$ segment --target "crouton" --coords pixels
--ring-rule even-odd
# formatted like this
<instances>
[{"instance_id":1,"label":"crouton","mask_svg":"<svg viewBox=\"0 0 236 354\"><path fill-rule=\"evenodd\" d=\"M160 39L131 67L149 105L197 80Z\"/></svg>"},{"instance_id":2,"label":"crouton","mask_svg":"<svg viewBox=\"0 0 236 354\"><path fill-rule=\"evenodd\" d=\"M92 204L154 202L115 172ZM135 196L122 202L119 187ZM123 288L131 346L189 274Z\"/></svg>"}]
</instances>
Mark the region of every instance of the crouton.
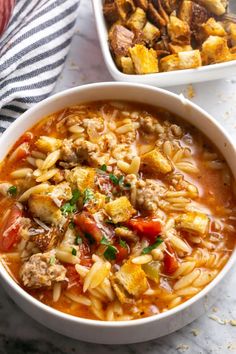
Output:
<instances>
[{"instance_id":1,"label":"crouton","mask_svg":"<svg viewBox=\"0 0 236 354\"><path fill-rule=\"evenodd\" d=\"M191 51L192 49L191 45L182 45L171 43L169 43L169 48L172 53L175 54L180 52Z\"/></svg>"},{"instance_id":2,"label":"crouton","mask_svg":"<svg viewBox=\"0 0 236 354\"><path fill-rule=\"evenodd\" d=\"M179 70L179 62L180 62L178 54L174 54L163 57L160 61L160 71L165 72Z\"/></svg>"},{"instance_id":3,"label":"crouton","mask_svg":"<svg viewBox=\"0 0 236 354\"><path fill-rule=\"evenodd\" d=\"M133 263L129 261L122 265L120 269L115 275L115 283L123 286L123 287L128 293L136 298L142 295L148 288L148 284L145 273L142 269L140 265L133 264Z\"/></svg>"},{"instance_id":4,"label":"crouton","mask_svg":"<svg viewBox=\"0 0 236 354\"><path fill-rule=\"evenodd\" d=\"M202 62L201 55L199 50L191 50L193 51L180 52L178 53L179 61L179 68L180 70L187 69L196 68L202 66Z\"/></svg>"},{"instance_id":5,"label":"crouton","mask_svg":"<svg viewBox=\"0 0 236 354\"><path fill-rule=\"evenodd\" d=\"M120 60L120 66L122 70L125 74L135 74L135 71L133 63L131 58L129 57L121 57Z\"/></svg>"},{"instance_id":6,"label":"crouton","mask_svg":"<svg viewBox=\"0 0 236 354\"><path fill-rule=\"evenodd\" d=\"M153 46L156 41L157 41L160 36L160 30L155 26L148 21L144 27L143 30L143 38L146 43L150 46Z\"/></svg>"},{"instance_id":7,"label":"crouton","mask_svg":"<svg viewBox=\"0 0 236 354\"><path fill-rule=\"evenodd\" d=\"M148 5L147 16L150 21L159 28L161 28L167 24L167 22L165 18L163 18L157 10L152 3L149 3Z\"/></svg>"},{"instance_id":8,"label":"crouton","mask_svg":"<svg viewBox=\"0 0 236 354\"><path fill-rule=\"evenodd\" d=\"M204 64L206 65L231 60L232 58L229 48L227 44L227 39L222 37L216 36L211 36L203 43L202 48L202 52L201 52L203 63Z\"/></svg>"},{"instance_id":9,"label":"crouton","mask_svg":"<svg viewBox=\"0 0 236 354\"><path fill-rule=\"evenodd\" d=\"M156 149L155 149L151 151L143 155L142 155L141 159L142 167L143 169L149 172L166 174L171 172L173 169L172 165L168 158L164 156L161 152Z\"/></svg>"},{"instance_id":10,"label":"crouton","mask_svg":"<svg viewBox=\"0 0 236 354\"><path fill-rule=\"evenodd\" d=\"M48 190L49 196L53 199L55 203L60 205L61 202L70 200L72 197L72 192L70 186L67 182L63 182L54 186L50 186Z\"/></svg>"},{"instance_id":11,"label":"crouton","mask_svg":"<svg viewBox=\"0 0 236 354\"><path fill-rule=\"evenodd\" d=\"M197 35L197 32L201 24L206 22L210 16L209 15L208 11L202 6L192 1L186 0L184 0L181 4L178 11L178 18L179 18L187 23L192 31L194 31L194 34Z\"/></svg>"},{"instance_id":12,"label":"crouton","mask_svg":"<svg viewBox=\"0 0 236 354\"><path fill-rule=\"evenodd\" d=\"M122 285L118 283L114 277L111 278L111 283L114 291L117 297L121 304L132 304L136 301L135 300L125 289Z\"/></svg>"},{"instance_id":13,"label":"crouton","mask_svg":"<svg viewBox=\"0 0 236 354\"><path fill-rule=\"evenodd\" d=\"M140 8L141 8L145 11L147 11L148 4L148 0L134 0L135 5Z\"/></svg>"},{"instance_id":14,"label":"crouton","mask_svg":"<svg viewBox=\"0 0 236 354\"><path fill-rule=\"evenodd\" d=\"M232 47L236 46L236 23L230 23L230 37L231 45Z\"/></svg>"},{"instance_id":15,"label":"crouton","mask_svg":"<svg viewBox=\"0 0 236 354\"><path fill-rule=\"evenodd\" d=\"M132 59L134 65L135 71L138 74L142 74L155 73L159 71L158 64L157 56L155 50L146 48L145 46L141 45L135 45L134 47L129 49L129 52Z\"/></svg>"},{"instance_id":16,"label":"crouton","mask_svg":"<svg viewBox=\"0 0 236 354\"><path fill-rule=\"evenodd\" d=\"M93 214L104 208L106 197L105 195L98 192L96 192L95 194L94 192L93 198L87 202L89 203L86 204L86 209L91 213Z\"/></svg>"},{"instance_id":17,"label":"crouton","mask_svg":"<svg viewBox=\"0 0 236 354\"><path fill-rule=\"evenodd\" d=\"M110 3L105 3L103 7L103 13L106 20L109 24L112 24L116 22L119 18L119 14L118 9L115 2L108 2Z\"/></svg>"},{"instance_id":18,"label":"crouton","mask_svg":"<svg viewBox=\"0 0 236 354\"><path fill-rule=\"evenodd\" d=\"M146 13L141 8L137 7L134 13L131 15L126 23L127 27L131 29L133 29L142 30L145 25L146 21Z\"/></svg>"},{"instance_id":19,"label":"crouton","mask_svg":"<svg viewBox=\"0 0 236 354\"><path fill-rule=\"evenodd\" d=\"M176 228L184 230L195 234L202 235L206 235L209 229L209 217L206 215L202 213L196 212L188 212L190 213L180 215L180 216L176 218L175 223L176 221Z\"/></svg>"},{"instance_id":20,"label":"crouton","mask_svg":"<svg viewBox=\"0 0 236 354\"><path fill-rule=\"evenodd\" d=\"M29 197L28 204L29 210L33 217L36 217L46 223L53 224L57 225L60 224L63 218L61 211L54 202L52 198L51 197L47 195L37 194L33 194Z\"/></svg>"},{"instance_id":21,"label":"crouton","mask_svg":"<svg viewBox=\"0 0 236 354\"><path fill-rule=\"evenodd\" d=\"M87 188L91 188L93 189L95 181L95 169L88 167L77 167L73 169L67 177L67 180L77 186L78 189L82 192Z\"/></svg>"},{"instance_id":22,"label":"crouton","mask_svg":"<svg viewBox=\"0 0 236 354\"><path fill-rule=\"evenodd\" d=\"M40 137L35 143L35 145L40 151L45 153L52 152L58 149L62 146L62 140L53 137L45 136L40 136Z\"/></svg>"},{"instance_id":23,"label":"crouton","mask_svg":"<svg viewBox=\"0 0 236 354\"><path fill-rule=\"evenodd\" d=\"M184 44L190 44L190 36L191 38L190 28L187 22L185 22L181 20L174 16L170 16L170 21L167 26L169 36L170 36L171 41L175 42L174 43L183 45Z\"/></svg>"},{"instance_id":24,"label":"crouton","mask_svg":"<svg viewBox=\"0 0 236 354\"><path fill-rule=\"evenodd\" d=\"M128 54L129 49L132 45L132 44L134 37L134 33L123 26L119 25L116 25L112 27L112 28L109 32L109 41L112 52L117 56L127 56Z\"/></svg>"},{"instance_id":25,"label":"crouton","mask_svg":"<svg viewBox=\"0 0 236 354\"><path fill-rule=\"evenodd\" d=\"M227 34L223 26L220 22L215 22L217 21L213 18L209 18L207 22L203 24L202 23L202 28L206 36L207 37L212 36L223 36L223 38Z\"/></svg>"},{"instance_id":26,"label":"crouton","mask_svg":"<svg viewBox=\"0 0 236 354\"><path fill-rule=\"evenodd\" d=\"M116 0L115 2L117 7L120 18L125 21L135 10L135 6L133 0Z\"/></svg>"},{"instance_id":27,"label":"crouton","mask_svg":"<svg viewBox=\"0 0 236 354\"><path fill-rule=\"evenodd\" d=\"M228 3L228 1L222 0L197 0L196 2L200 3L203 6L209 10L209 11L215 15L219 16L223 15L226 11L226 7Z\"/></svg>"},{"instance_id":28,"label":"crouton","mask_svg":"<svg viewBox=\"0 0 236 354\"><path fill-rule=\"evenodd\" d=\"M63 234L61 233L59 233L59 231L55 229L52 229L52 231L42 234L38 234L34 236L31 236L31 239L34 243L37 248L42 252L46 252L56 247L61 238Z\"/></svg>"},{"instance_id":29,"label":"crouton","mask_svg":"<svg viewBox=\"0 0 236 354\"><path fill-rule=\"evenodd\" d=\"M128 197L123 196L110 202L105 205L105 210L107 213L111 218L114 223L124 222L129 220L136 212L136 211L132 206L130 202L127 198Z\"/></svg>"}]
</instances>

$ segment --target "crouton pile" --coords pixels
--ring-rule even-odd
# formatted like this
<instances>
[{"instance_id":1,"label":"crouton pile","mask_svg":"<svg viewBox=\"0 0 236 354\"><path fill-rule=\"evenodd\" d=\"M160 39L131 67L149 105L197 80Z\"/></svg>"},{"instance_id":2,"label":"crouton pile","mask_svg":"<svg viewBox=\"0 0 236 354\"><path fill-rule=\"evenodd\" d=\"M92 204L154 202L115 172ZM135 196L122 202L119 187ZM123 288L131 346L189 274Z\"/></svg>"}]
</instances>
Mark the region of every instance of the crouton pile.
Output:
<instances>
[{"instance_id":1,"label":"crouton pile","mask_svg":"<svg viewBox=\"0 0 236 354\"><path fill-rule=\"evenodd\" d=\"M229 20L227 15L228 0L110 0L105 0L103 10L109 32L108 37L111 53L118 68L125 74L146 74L196 68L202 66L228 61L236 59L236 24Z\"/></svg>"}]
</instances>

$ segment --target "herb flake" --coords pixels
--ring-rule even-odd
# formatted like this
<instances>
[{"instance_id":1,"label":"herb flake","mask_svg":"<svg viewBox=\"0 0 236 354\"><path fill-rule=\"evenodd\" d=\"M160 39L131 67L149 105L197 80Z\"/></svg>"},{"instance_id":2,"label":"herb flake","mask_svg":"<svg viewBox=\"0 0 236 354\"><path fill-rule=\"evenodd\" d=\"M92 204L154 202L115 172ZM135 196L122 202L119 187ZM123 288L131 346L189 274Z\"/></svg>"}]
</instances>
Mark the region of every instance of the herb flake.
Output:
<instances>
[{"instance_id":1,"label":"herb flake","mask_svg":"<svg viewBox=\"0 0 236 354\"><path fill-rule=\"evenodd\" d=\"M77 189L72 192L72 197L70 201L71 206L72 205L76 204L81 195L80 191Z\"/></svg>"},{"instance_id":2,"label":"herb flake","mask_svg":"<svg viewBox=\"0 0 236 354\"><path fill-rule=\"evenodd\" d=\"M104 164L99 168L103 171L106 172L107 170L107 166L108 165Z\"/></svg>"},{"instance_id":3,"label":"herb flake","mask_svg":"<svg viewBox=\"0 0 236 354\"><path fill-rule=\"evenodd\" d=\"M94 198L94 194L92 190L88 188L87 187L84 191L84 195L83 202L84 205L88 203L88 202Z\"/></svg>"},{"instance_id":4,"label":"herb flake","mask_svg":"<svg viewBox=\"0 0 236 354\"><path fill-rule=\"evenodd\" d=\"M108 260L114 260L116 259L116 255L118 252L118 250L116 249L117 248L111 245L109 245L104 253L104 257Z\"/></svg>"},{"instance_id":5,"label":"herb flake","mask_svg":"<svg viewBox=\"0 0 236 354\"><path fill-rule=\"evenodd\" d=\"M119 245L122 247L127 249L128 247L126 241L125 241L121 239L119 241Z\"/></svg>"},{"instance_id":6,"label":"herb flake","mask_svg":"<svg viewBox=\"0 0 236 354\"><path fill-rule=\"evenodd\" d=\"M79 236L77 236L75 240L75 244L77 245L81 245L83 242L82 238Z\"/></svg>"},{"instance_id":7,"label":"herb flake","mask_svg":"<svg viewBox=\"0 0 236 354\"><path fill-rule=\"evenodd\" d=\"M54 265L56 260L55 257L56 256L51 256L49 260L49 264L52 265Z\"/></svg>"},{"instance_id":8,"label":"herb flake","mask_svg":"<svg viewBox=\"0 0 236 354\"><path fill-rule=\"evenodd\" d=\"M146 247L142 250L142 254L147 254L149 253L154 249L160 245L163 241L164 240L160 237L157 237L156 242L151 245L147 247Z\"/></svg>"},{"instance_id":9,"label":"herb flake","mask_svg":"<svg viewBox=\"0 0 236 354\"><path fill-rule=\"evenodd\" d=\"M11 196L13 197L16 196L17 192L17 187L13 185L14 186L9 187L7 193Z\"/></svg>"},{"instance_id":10,"label":"herb flake","mask_svg":"<svg viewBox=\"0 0 236 354\"><path fill-rule=\"evenodd\" d=\"M104 236L103 236L100 242L100 244L105 245L110 245L110 243L108 239Z\"/></svg>"},{"instance_id":11,"label":"herb flake","mask_svg":"<svg viewBox=\"0 0 236 354\"><path fill-rule=\"evenodd\" d=\"M77 254L77 250L74 248L73 247L71 252L73 256L76 256Z\"/></svg>"}]
</instances>

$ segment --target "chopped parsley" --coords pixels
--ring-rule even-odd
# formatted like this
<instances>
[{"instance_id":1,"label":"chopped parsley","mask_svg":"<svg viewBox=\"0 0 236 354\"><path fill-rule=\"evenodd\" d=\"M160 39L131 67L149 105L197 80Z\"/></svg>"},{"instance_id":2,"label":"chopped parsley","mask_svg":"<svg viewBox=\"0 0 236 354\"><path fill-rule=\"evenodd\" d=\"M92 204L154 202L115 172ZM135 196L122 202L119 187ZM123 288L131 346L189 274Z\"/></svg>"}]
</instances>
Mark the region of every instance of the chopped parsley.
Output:
<instances>
[{"instance_id":1,"label":"chopped parsley","mask_svg":"<svg viewBox=\"0 0 236 354\"><path fill-rule=\"evenodd\" d=\"M130 189L131 187L131 183L127 182L128 183L124 183L124 187L127 189Z\"/></svg>"},{"instance_id":2,"label":"chopped parsley","mask_svg":"<svg viewBox=\"0 0 236 354\"><path fill-rule=\"evenodd\" d=\"M71 221L68 226L69 226L70 229L74 229L75 227L75 223L72 221Z\"/></svg>"},{"instance_id":3,"label":"chopped parsley","mask_svg":"<svg viewBox=\"0 0 236 354\"><path fill-rule=\"evenodd\" d=\"M116 249L117 248L111 245L108 245L108 246L104 253L104 257L108 260L114 260L116 259L116 255L118 252L118 250Z\"/></svg>"},{"instance_id":4,"label":"chopped parsley","mask_svg":"<svg viewBox=\"0 0 236 354\"><path fill-rule=\"evenodd\" d=\"M99 168L103 171L106 172L107 170L107 166L108 165L104 164Z\"/></svg>"},{"instance_id":5,"label":"chopped parsley","mask_svg":"<svg viewBox=\"0 0 236 354\"><path fill-rule=\"evenodd\" d=\"M109 173L109 177L112 182L114 185L118 185L120 181L120 178L124 176L118 177L111 173L110 175Z\"/></svg>"},{"instance_id":6,"label":"chopped parsley","mask_svg":"<svg viewBox=\"0 0 236 354\"><path fill-rule=\"evenodd\" d=\"M108 239L104 236L103 236L100 242L102 245L110 245L110 243Z\"/></svg>"},{"instance_id":7,"label":"chopped parsley","mask_svg":"<svg viewBox=\"0 0 236 354\"><path fill-rule=\"evenodd\" d=\"M7 192L9 195L13 197L16 196L17 192L17 187L13 185L14 186L9 187L8 191Z\"/></svg>"},{"instance_id":8,"label":"chopped parsley","mask_svg":"<svg viewBox=\"0 0 236 354\"><path fill-rule=\"evenodd\" d=\"M72 197L70 201L71 206L72 205L76 204L81 195L80 191L77 189L72 192Z\"/></svg>"},{"instance_id":9,"label":"chopped parsley","mask_svg":"<svg viewBox=\"0 0 236 354\"><path fill-rule=\"evenodd\" d=\"M51 256L49 260L49 264L52 265L54 265L56 260L54 256Z\"/></svg>"},{"instance_id":10,"label":"chopped parsley","mask_svg":"<svg viewBox=\"0 0 236 354\"><path fill-rule=\"evenodd\" d=\"M68 214L73 213L77 210L76 205L72 205L68 202L69 203L65 203L61 208L61 212L62 210L63 215L67 215Z\"/></svg>"},{"instance_id":11,"label":"chopped parsley","mask_svg":"<svg viewBox=\"0 0 236 354\"><path fill-rule=\"evenodd\" d=\"M94 194L92 190L88 188L86 188L84 192L83 203L84 205L88 203L90 200L94 198Z\"/></svg>"},{"instance_id":12,"label":"chopped parsley","mask_svg":"<svg viewBox=\"0 0 236 354\"><path fill-rule=\"evenodd\" d=\"M73 256L76 256L77 254L77 250L74 248L73 247L71 252Z\"/></svg>"},{"instance_id":13,"label":"chopped parsley","mask_svg":"<svg viewBox=\"0 0 236 354\"><path fill-rule=\"evenodd\" d=\"M160 245L163 241L163 239L162 238L158 236L155 242L156 243L154 243L151 245L147 247L146 247L142 250L142 254L147 254L149 253L154 249Z\"/></svg>"},{"instance_id":14,"label":"chopped parsley","mask_svg":"<svg viewBox=\"0 0 236 354\"><path fill-rule=\"evenodd\" d=\"M119 245L124 248L128 248L126 241L120 239L119 241Z\"/></svg>"},{"instance_id":15,"label":"chopped parsley","mask_svg":"<svg viewBox=\"0 0 236 354\"><path fill-rule=\"evenodd\" d=\"M83 242L82 238L79 236L77 236L75 240L75 244L77 245L81 245Z\"/></svg>"}]
</instances>

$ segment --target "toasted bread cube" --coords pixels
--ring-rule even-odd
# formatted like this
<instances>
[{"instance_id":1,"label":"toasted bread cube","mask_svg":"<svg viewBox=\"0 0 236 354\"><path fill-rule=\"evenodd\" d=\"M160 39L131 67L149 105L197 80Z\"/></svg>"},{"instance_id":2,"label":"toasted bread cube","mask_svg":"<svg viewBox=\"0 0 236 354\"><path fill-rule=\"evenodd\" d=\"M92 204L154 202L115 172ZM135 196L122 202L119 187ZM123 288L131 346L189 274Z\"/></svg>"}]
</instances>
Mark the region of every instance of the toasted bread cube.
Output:
<instances>
[{"instance_id":1,"label":"toasted bread cube","mask_svg":"<svg viewBox=\"0 0 236 354\"><path fill-rule=\"evenodd\" d=\"M170 20L167 26L169 36L170 36L171 41L172 41L177 44L178 43L182 44L180 45L186 44L190 44L190 36L191 38L190 28L187 22L185 22L181 20L175 16L170 16Z\"/></svg>"},{"instance_id":2,"label":"toasted bread cube","mask_svg":"<svg viewBox=\"0 0 236 354\"><path fill-rule=\"evenodd\" d=\"M232 57L229 48L227 44L227 40L228 39L217 36L211 36L203 43L202 48L202 53L201 51L202 56L203 64L207 65L210 64L227 61L232 59Z\"/></svg>"},{"instance_id":3,"label":"toasted bread cube","mask_svg":"<svg viewBox=\"0 0 236 354\"><path fill-rule=\"evenodd\" d=\"M130 202L127 197L123 196L110 202L105 205L105 210L107 213L111 218L114 223L124 222L129 220L132 216L132 215L136 213L135 209L132 206Z\"/></svg>"},{"instance_id":4,"label":"toasted bread cube","mask_svg":"<svg viewBox=\"0 0 236 354\"><path fill-rule=\"evenodd\" d=\"M208 216L202 213L196 212L188 212L190 213L180 215L180 216L176 218L176 227L192 233L200 235L204 235L208 233L209 227L209 223L210 221Z\"/></svg>"},{"instance_id":5,"label":"toasted bread cube","mask_svg":"<svg viewBox=\"0 0 236 354\"><path fill-rule=\"evenodd\" d=\"M93 214L104 208L106 199L106 197L105 195L98 192L97 191L94 195L94 196L91 200L90 199L86 205L86 209L91 213Z\"/></svg>"},{"instance_id":6,"label":"toasted bread cube","mask_svg":"<svg viewBox=\"0 0 236 354\"><path fill-rule=\"evenodd\" d=\"M63 201L61 200L67 201L71 199L72 197L72 192L69 183L65 182L63 182L56 185L53 185L49 187L48 192L52 199L54 199L58 201Z\"/></svg>"},{"instance_id":7,"label":"toasted bread cube","mask_svg":"<svg viewBox=\"0 0 236 354\"><path fill-rule=\"evenodd\" d=\"M166 174L171 172L173 169L171 162L162 153L156 149L155 149L151 151L143 155L142 155L141 159L142 167L147 171L158 173Z\"/></svg>"},{"instance_id":8,"label":"toasted bread cube","mask_svg":"<svg viewBox=\"0 0 236 354\"><path fill-rule=\"evenodd\" d=\"M133 0L115 0L115 3L117 7L119 15L121 18L121 19L125 21L130 15L131 14L135 11L135 6Z\"/></svg>"},{"instance_id":9,"label":"toasted bread cube","mask_svg":"<svg viewBox=\"0 0 236 354\"><path fill-rule=\"evenodd\" d=\"M197 2L198 2L215 15L219 16L223 15L226 11L226 8L228 1L222 0L197 0Z\"/></svg>"},{"instance_id":10,"label":"toasted bread cube","mask_svg":"<svg viewBox=\"0 0 236 354\"><path fill-rule=\"evenodd\" d=\"M236 23L230 23L230 38L232 47L236 46Z\"/></svg>"},{"instance_id":11,"label":"toasted bread cube","mask_svg":"<svg viewBox=\"0 0 236 354\"><path fill-rule=\"evenodd\" d=\"M131 58L129 57L121 57L120 60L120 66L122 70L125 74L135 74L134 66Z\"/></svg>"},{"instance_id":12,"label":"toasted bread cube","mask_svg":"<svg viewBox=\"0 0 236 354\"><path fill-rule=\"evenodd\" d=\"M131 47L133 42L134 36L133 32L124 27L124 26L116 24L116 25L112 26L112 27L109 32L109 41L112 52L118 57L127 55L130 47Z\"/></svg>"},{"instance_id":13,"label":"toasted bread cube","mask_svg":"<svg viewBox=\"0 0 236 354\"><path fill-rule=\"evenodd\" d=\"M62 146L62 140L53 137L45 136L40 136L40 137L35 143L35 145L40 151L45 153L52 152L58 149Z\"/></svg>"},{"instance_id":14,"label":"toasted bread cube","mask_svg":"<svg viewBox=\"0 0 236 354\"><path fill-rule=\"evenodd\" d=\"M29 209L31 213L33 216L39 218L42 222L58 225L62 221L63 217L61 211L54 202L52 198L50 196L46 195L36 194L32 194L29 198L28 203Z\"/></svg>"},{"instance_id":15,"label":"toasted bread cube","mask_svg":"<svg viewBox=\"0 0 236 354\"><path fill-rule=\"evenodd\" d=\"M171 43L168 44L170 51L174 54L176 54L180 52L191 51L192 49L191 45L182 45L182 46L177 44Z\"/></svg>"},{"instance_id":16,"label":"toasted bread cube","mask_svg":"<svg viewBox=\"0 0 236 354\"><path fill-rule=\"evenodd\" d=\"M142 8L137 7L135 11L130 17L126 23L127 27L128 27L131 29L142 30L145 25L146 21L146 14Z\"/></svg>"},{"instance_id":17,"label":"toasted bread cube","mask_svg":"<svg viewBox=\"0 0 236 354\"><path fill-rule=\"evenodd\" d=\"M130 48L129 49L130 55L132 59L134 65L135 71L138 74L143 74L154 73L159 71L158 64L157 56L155 50L146 48L145 46L141 45L135 45L134 47Z\"/></svg>"},{"instance_id":18,"label":"toasted bread cube","mask_svg":"<svg viewBox=\"0 0 236 354\"><path fill-rule=\"evenodd\" d=\"M94 187L95 179L95 170L94 168L86 167L76 167L76 168L72 170L72 178L71 176L72 182L77 184L77 188L82 192L87 188L92 188Z\"/></svg>"},{"instance_id":19,"label":"toasted bread cube","mask_svg":"<svg viewBox=\"0 0 236 354\"><path fill-rule=\"evenodd\" d=\"M192 1L186 0L185 0L181 2L178 12L178 16L181 20L187 22L191 30L193 35L198 38L199 26L203 23L204 23L208 20L209 16L207 9L203 6Z\"/></svg>"},{"instance_id":20,"label":"toasted bread cube","mask_svg":"<svg viewBox=\"0 0 236 354\"><path fill-rule=\"evenodd\" d=\"M142 295L148 288L148 284L145 273L142 269L141 265L133 264L133 263L129 261L127 262L121 266L120 270L115 274L115 278L117 283L122 285L127 292L131 295L137 298L138 297Z\"/></svg>"},{"instance_id":21,"label":"toasted bread cube","mask_svg":"<svg viewBox=\"0 0 236 354\"><path fill-rule=\"evenodd\" d=\"M160 30L155 26L148 21L144 27L142 33L143 31L143 38L146 43L150 46L154 46L153 45L157 40L160 36Z\"/></svg>"},{"instance_id":22,"label":"toasted bread cube","mask_svg":"<svg viewBox=\"0 0 236 354\"><path fill-rule=\"evenodd\" d=\"M184 52L180 52L178 53L179 61L179 68L180 70L187 69L196 68L202 66L202 62L201 55L199 50L191 50L193 51Z\"/></svg>"},{"instance_id":23,"label":"toasted bread cube","mask_svg":"<svg viewBox=\"0 0 236 354\"><path fill-rule=\"evenodd\" d=\"M179 66L180 62L178 54L174 54L163 57L160 61L160 71L165 72L179 70Z\"/></svg>"},{"instance_id":24,"label":"toasted bread cube","mask_svg":"<svg viewBox=\"0 0 236 354\"><path fill-rule=\"evenodd\" d=\"M216 21L213 17L209 18L207 22L203 24L202 23L202 27L204 31L204 32L207 37L212 35L213 36L221 36L223 37L227 35L227 34L223 26L220 22L216 22Z\"/></svg>"}]
</instances>

